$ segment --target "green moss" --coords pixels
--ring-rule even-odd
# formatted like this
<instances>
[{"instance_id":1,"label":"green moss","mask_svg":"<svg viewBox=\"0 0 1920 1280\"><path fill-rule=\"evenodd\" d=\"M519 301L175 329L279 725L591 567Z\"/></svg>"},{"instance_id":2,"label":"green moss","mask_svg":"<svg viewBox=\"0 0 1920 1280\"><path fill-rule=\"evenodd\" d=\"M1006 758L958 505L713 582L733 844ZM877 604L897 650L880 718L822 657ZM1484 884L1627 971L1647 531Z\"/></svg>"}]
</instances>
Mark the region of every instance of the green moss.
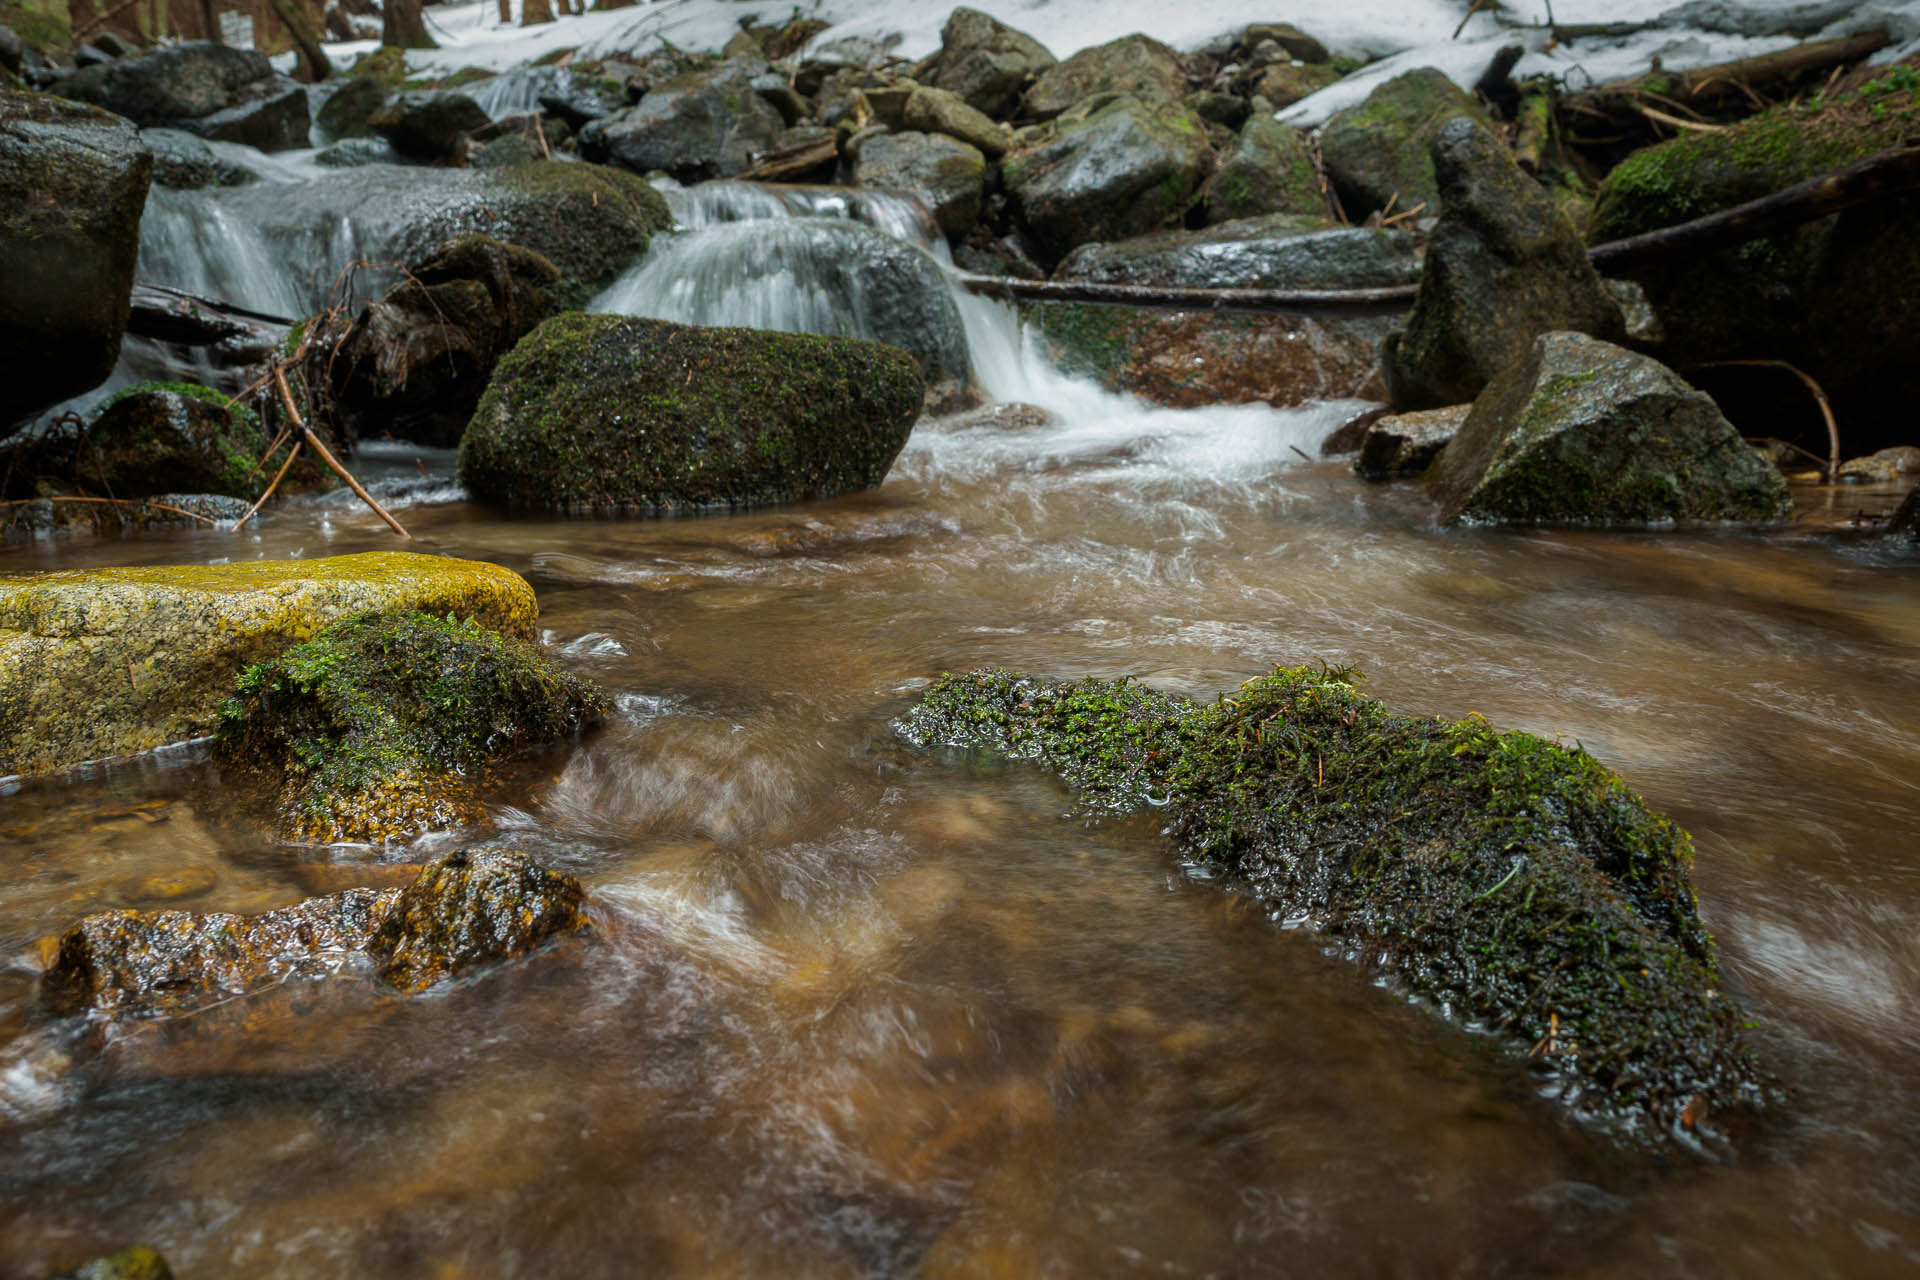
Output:
<instances>
[{"instance_id":1,"label":"green moss","mask_svg":"<svg viewBox=\"0 0 1920 1280\"><path fill-rule=\"evenodd\" d=\"M1033 326L1050 343L1052 361L1066 372L1095 378L1112 387L1118 372L1127 357L1141 317L1130 309L1079 303L1038 303L1022 308L1022 321Z\"/></svg>"},{"instance_id":2,"label":"green moss","mask_svg":"<svg viewBox=\"0 0 1920 1280\"><path fill-rule=\"evenodd\" d=\"M157 392L170 392L218 405L227 411L242 430L260 438L262 445L265 440L258 417L253 410L222 392L198 384L178 382L144 381L130 385L111 394L99 403L94 414L95 421L109 408L126 399L139 395Z\"/></svg>"},{"instance_id":3,"label":"green moss","mask_svg":"<svg viewBox=\"0 0 1920 1280\"><path fill-rule=\"evenodd\" d=\"M278 774L281 819L292 833L319 839L382 839L469 817L474 809L473 780L495 758L570 734L604 716L606 700L592 685L555 668L530 646L483 629L472 621L407 613L371 612L342 619L272 661L247 667L237 679L238 696L223 704L216 748L225 760Z\"/></svg>"},{"instance_id":4,"label":"green moss","mask_svg":"<svg viewBox=\"0 0 1920 1280\"><path fill-rule=\"evenodd\" d=\"M1359 692L1357 672L1282 669L1206 706L1125 681L1052 684L998 670L942 677L899 725L913 743L981 749L1042 762L1100 812L1156 807L1184 857L1235 880L1272 911L1313 921L1458 1018L1493 1031L1564 1081L1561 1097L1584 1116L1646 1138L1675 1131L1696 1095L1721 1108L1762 1102L1765 1080L1740 1040L1745 1016L1721 991L1710 938L1699 920L1689 880L1690 840L1583 750L1494 729L1477 715L1455 722L1398 717Z\"/></svg>"},{"instance_id":5,"label":"green moss","mask_svg":"<svg viewBox=\"0 0 1920 1280\"><path fill-rule=\"evenodd\" d=\"M409 80L405 60L405 50L392 46L383 46L359 56L348 71L349 76L374 78L394 89L400 89Z\"/></svg>"}]
</instances>

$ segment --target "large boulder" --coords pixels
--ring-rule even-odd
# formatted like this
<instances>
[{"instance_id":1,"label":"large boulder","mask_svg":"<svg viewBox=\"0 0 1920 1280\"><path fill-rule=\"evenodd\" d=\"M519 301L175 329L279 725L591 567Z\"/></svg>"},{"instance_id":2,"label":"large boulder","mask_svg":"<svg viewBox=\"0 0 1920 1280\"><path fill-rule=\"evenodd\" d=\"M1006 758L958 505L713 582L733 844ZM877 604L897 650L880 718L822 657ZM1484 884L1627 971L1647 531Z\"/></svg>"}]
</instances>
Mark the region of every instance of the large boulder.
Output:
<instances>
[{"instance_id":1,"label":"large boulder","mask_svg":"<svg viewBox=\"0 0 1920 1280\"><path fill-rule=\"evenodd\" d=\"M1055 259L1089 241L1121 239L1155 229L1182 214L1212 169L1213 157L1204 122L1176 100L1120 96L1063 116L1048 125L1023 133L1002 161L1002 181L1040 247Z\"/></svg>"},{"instance_id":2,"label":"large boulder","mask_svg":"<svg viewBox=\"0 0 1920 1280\"><path fill-rule=\"evenodd\" d=\"M422 868L412 884L380 890L357 888L256 915L120 910L89 915L61 936L54 961L42 977L41 1001L53 1014L134 1017L180 1016L299 977L309 979L334 974L360 960L369 961L389 985L411 994L481 965L529 953L552 937L585 928L584 891L573 877L545 869L515 850L460 850Z\"/></svg>"},{"instance_id":3,"label":"large boulder","mask_svg":"<svg viewBox=\"0 0 1920 1280\"><path fill-rule=\"evenodd\" d=\"M278 76L244 85L237 91L234 104L203 116L172 120L171 126L208 139L238 143L269 152L303 149L309 146L311 117L307 88L289 77Z\"/></svg>"},{"instance_id":4,"label":"large boulder","mask_svg":"<svg viewBox=\"0 0 1920 1280\"><path fill-rule=\"evenodd\" d=\"M0 436L37 411L98 385L113 371L124 334L139 243L139 226L153 165L133 125L102 110L35 93L0 92L0 260L8 267L0 276Z\"/></svg>"},{"instance_id":5,"label":"large boulder","mask_svg":"<svg viewBox=\"0 0 1920 1280\"><path fill-rule=\"evenodd\" d=\"M867 340L742 329L704 328L626 317L564 314L542 324L499 364L460 447L459 475L476 497L513 506L590 511L669 512L733 508L805 500L876 487L903 446L922 402L923 375L911 355Z\"/></svg>"},{"instance_id":6,"label":"large boulder","mask_svg":"<svg viewBox=\"0 0 1920 1280\"><path fill-rule=\"evenodd\" d=\"M1442 126L1459 114L1487 120L1480 106L1441 71L1423 67L1382 83L1358 106L1335 113L1325 124L1320 141L1323 160L1350 217L1357 219L1391 204L1395 213L1414 211L1424 205L1426 215L1438 214L1444 201L1435 176L1431 148Z\"/></svg>"},{"instance_id":7,"label":"large boulder","mask_svg":"<svg viewBox=\"0 0 1920 1280\"><path fill-rule=\"evenodd\" d=\"M1455 723L1396 715L1358 692L1353 672L1295 669L1249 681L1216 702L1198 703L1125 680L1054 684L995 670L942 677L898 726L914 744L989 750L1042 763L1084 797L1087 812L1149 812L1182 854L1275 915L1312 922L1348 954L1368 957L1409 992L1568 1080L1562 1097L1577 1114L1651 1142L1698 1139L1700 1116L1766 1102L1768 1081L1742 1038L1747 1017L1727 994L1689 882L1691 840L1586 753L1519 732L1499 733L1477 714Z\"/></svg>"},{"instance_id":8,"label":"large boulder","mask_svg":"<svg viewBox=\"0 0 1920 1280\"><path fill-rule=\"evenodd\" d=\"M572 734L605 717L607 702L596 688L551 664L533 645L481 628L474 621L435 617L412 611L372 611L342 619L269 661L247 667L238 678L239 697L223 706L215 754L243 774L264 778L274 794L276 825L284 836L320 841L407 839L423 831L483 821L478 785L493 763Z\"/></svg>"},{"instance_id":9,"label":"large boulder","mask_svg":"<svg viewBox=\"0 0 1920 1280\"><path fill-rule=\"evenodd\" d=\"M402 94L367 115L366 128L389 141L400 154L422 161L446 161L458 159L464 151L468 134L489 125L490 116L468 95L455 92L415 92Z\"/></svg>"},{"instance_id":10,"label":"large boulder","mask_svg":"<svg viewBox=\"0 0 1920 1280\"><path fill-rule=\"evenodd\" d=\"M262 475L264 456L271 442L254 413L219 393L194 384L146 384L114 393L86 429L69 443L70 455L54 468L114 497L147 497L164 493L205 493L252 499L266 484L271 472Z\"/></svg>"},{"instance_id":11,"label":"large boulder","mask_svg":"<svg viewBox=\"0 0 1920 1280\"><path fill-rule=\"evenodd\" d=\"M1618 269L1643 286L1664 330L1663 356L1678 365L1742 358L1785 359L1815 378L1825 391L1852 447L1863 451L1913 442L1912 407L1920 398L1920 361L1913 359L1913 334L1920 331L1920 239L1911 231L1920 216L1920 195L1909 192L1748 241L1625 263ZM1696 219L1769 195L1911 140L1913 126L1910 72L1883 75L1853 91L1825 95L1811 103L1782 106L1714 132L1691 132L1633 154L1614 168L1601 187L1588 232L1589 243L1601 244ZM1778 423L1777 389L1770 381L1754 406L1757 416ZM1808 411L1815 437L1825 444L1816 418Z\"/></svg>"},{"instance_id":12,"label":"large boulder","mask_svg":"<svg viewBox=\"0 0 1920 1280\"><path fill-rule=\"evenodd\" d=\"M1102 45L1085 48L1042 72L1021 101L1024 116L1047 121L1098 95L1123 94L1149 101L1184 98L1188 82L1178 52L1149 36L1132 34Z\"/></svg>"},{"instance_id":13,"label":"large boulder","mask_svg":"<svg viewBox=\"0 0 1920 1280\"><path fill-rule=\"evenodd\" d=\"M1416 302L1405 329L1381 354L1391 403L1402 411L1470 402L1493 377L1521 360L1539 334L1550 331L1576 331L1618 341L1625 337L1621 311L1592 267L1580 237L1552 197L1520 169L1503 143L1472 117L1454 117L1438 131L1431 153L1445 208L1430 241Z\"/></svg>"},{"instance_id":14,"label":"large boulder","mask_svg":"<svg viewBox=\"0 0 1920 1280\"><path fill-rule=\"evenodd\" d=\"M788 122L754 88L754 78L766 69L764 63L732 60L713 69L687 72L651 89L636 106L588 124L579 135L582 154L592 161L609 161L640 174L663 170L684 183L729 177L751 168L760 153L773 150Z\"/></svg>"},{"instance_id":15,"label":"large boulder","mask_svg":"<svg viewBox=\"0 0 1920 1280\"><path fill-rule=\"evenodd\" d=\"M975 109L998 120L1008 117L1031 79L1055 64L1054 56L1031 37L978 10L963 7L954 9L943 28L941 49L917 70L916 77L921 83L956 93Z\"/></svg>"},{"instance_id":16,"label":"large boulder","mask_svg":"<svg viewBox=\"0 0 1920 1280\"><path fill-rule=\"evenodd\" d=\"M1478 524L1648 526L1778 522L1791 516L1792 503L1785 479L1750 447L1709 398L1653 359L1578 333L1547 333L1538 337L1524 357L1499 374L1474 403L1467 420L1426 476L1447 521Z\"/></svg>"},{"instance_id":17,"label":"large boulder","mask_svg":"<svg viewBox=\"0 0 1920 1280\"><path fill-rule=\"evenodd\" d=\"M274 70L265 55L204 41L165 47L140 55L81 69L59 82L55 89L61 96L97 105L144 126L200 118L234 107L240 100L242 88L274 77Z\"/></svg>"},{"instance_id":18,"label":"large boulder","mask_svg":"<svg viewBox=\"0 0 1920 1280\"><path fill-rule=\"evenodd\" d=\"M862 143L851 171L854 186L895 192L915 197L926 205L942 232L950 236L964 236L980 219L986 176L986 159L976 147L944 134L908 131L869 138Z\"/></svg>"},{"instance_id":19,"label":"large boulder","mask_svg":"<svg viewBox=\"0 0 1920 1280\"><path fill-rule=\"evenodd\" d=\"M1056 279L1111 283L1190 287L1313 290L1348 290L1409 285L1421 279L1421 266L1411 235L1397 231L1326 226L1322 219L1276 214L1231 222L1197 231L1164 231L1117 242L1086 244L1067 255L1055 272Z\"/></svg>"},{"instance_id":20,"label":"large boulder","mask_svg":"<svg viewBox=\"0 0 1920 1280\"><path fill-rule=\"evenodd\" d=\"M1213 174L1204 192L1205 216L1209 225L1269 214L1292 214L1325 217L1329 209L1303 137L1297 129L1263 115L1247 120L1234 147Z\"/></svg>"},{"instance_id":21,"label":"large boulder","mask_svg":"<svg viewBox=\"0 0 1920 1280\"><path fill-rule=\"evenodd\" d=\"M559 269L539 254L476 234L451 240L429 259L412 265L404 281L362 310L330 361L336 400L351 430L387 429L402 437L436 445L456 445L499 358L558 308Z\"/></svg>"},{"instance_id":22,"label":"large boulder","mask_svg":"<svg viewBox=\"0 0 1920 1280\"><path fill-rule=\"evenodd\" d=\"M410 609L474 619L484 626L520 637L530 636L538 609L531 589L521 577L499 566L432 555L380 552L300 561L244 561L231 564L123 567L0 576L0 775L39 772L102 757L143 751L213 731L236 674L247 664L264 661L342 617L372 609Z\"/></svg>"}]
</instances>

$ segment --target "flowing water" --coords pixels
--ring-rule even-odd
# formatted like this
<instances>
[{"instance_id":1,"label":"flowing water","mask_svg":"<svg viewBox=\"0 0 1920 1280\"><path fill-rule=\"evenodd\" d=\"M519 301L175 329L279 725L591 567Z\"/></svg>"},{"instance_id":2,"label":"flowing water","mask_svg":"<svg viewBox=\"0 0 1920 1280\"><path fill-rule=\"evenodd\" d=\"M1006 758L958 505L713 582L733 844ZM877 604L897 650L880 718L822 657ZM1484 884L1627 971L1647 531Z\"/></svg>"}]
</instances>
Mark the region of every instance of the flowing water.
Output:
<instances>
[{"instance_id":1,"label":"flowing water","mask_svg":"<svg viewBox=\"0 0 1920 1280\"><path fill-rule=\"evenodd\" d=\"M670 522L513 518L460 500L447 454L382 443L359 460L429 550L505 563L536 585L550 649L615 696L612 723L533 762L493 806L495 837L582 878L594 898L592 935L408 1000L382 994L364 974L289 985L179 1021L98 1030L33 1014L37 943L91 910L130 905L256 912L357 883L392 883L459 835L393 849L283 847L231 803L202 745L1 786L0 1277L32 1277L129 1240L160 1245L181 1277L637 1276L1908 1275L1920 1267L1920 570L1864 545L1801 536L1439 530L1417 488L1361 486L1339 463L1303 462L1347 406L1157 411L1062 379L1024 350L1006 315L963 305L977 377L995 397L1048 410L923 421L880 491L788 509ZM1142 679L1209 697L1280 663L1357 663L1390 705L1577 739L1695 834L1701 908L1792 1102L1724 1164L1620 1152L1556 1115L1521 1057L1410 1002L1325 945L1183 869L1150 817L1088 823L1037 768L907 751L887 726L936 674L984 665ZM340 554L395 545L369 514L333 494L248 529L10 547L0 569ZM759 208L740 192L680 198L689 271L786 218L854 210ZM779 305L744 282L703 316L778 318Z\"/></svg>"}]
</instances>

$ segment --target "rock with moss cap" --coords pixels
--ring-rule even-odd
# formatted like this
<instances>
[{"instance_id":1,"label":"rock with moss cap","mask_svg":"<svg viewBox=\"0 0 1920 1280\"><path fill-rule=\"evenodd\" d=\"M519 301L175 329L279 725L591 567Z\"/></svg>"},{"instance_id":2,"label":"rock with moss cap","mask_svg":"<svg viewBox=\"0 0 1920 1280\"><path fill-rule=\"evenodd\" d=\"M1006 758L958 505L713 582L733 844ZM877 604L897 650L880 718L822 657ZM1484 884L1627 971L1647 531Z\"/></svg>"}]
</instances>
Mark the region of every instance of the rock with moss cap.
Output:
<instances>
[{"instance_id":1,"label":"rock with moss cap","mask_svg":"<svg viewBox=\"0 0 1920 1280\"><path fill-rule=\"evenodd\" d=\"M953 10L943 27L941 49L917 69L915 78L922 83L957 94L972 107L992 118L1003 119L1010 115L1023 90L1037 75L1056 64L1053 55L1033 38L980 11L963 7Z\"/></svg>"},{"instance_id":2,"label":"rock with moss cap","mask_svg":"<svg viewBox=\"0 0 1920 1280\"><path fill-rule=\"evenodd\" d=\"M520 637L530 636L538 608L529 584L509 570L481 562L400 552L377 552L302 561L251 561L211 565L136 566L0 576L0 775L43 771L102 757L138 752L212 732L238 672L248 664L266 661L342 617L372 609L411 609L475 619L484 626Z\"/></svg>"},{"instance_id":3,"label":"rock with moss cap","mask_svg":"<svg viewBox=\"0 0 1920 1280\"><path fill-rule=\"evenodd\" d=\"M710 328L617 316L564 314L546 322L501 361L460 446L459 475L476 497L513 506L580 511L662 513L739 508L806 500L877 487L904 443L920 408L924 380L915 359L898 348L860 339L730 328Z\"/></svg>"},{"instance_id":4,"label":"rock with moss cap","mask_svg":"<svg viewBox=\"0 0 1920 1280\"><path fill-rule=\"evenodd\" d=\"M1691 841L1588 755L1523 733L1500 733L1477 715L1456 723L1395 715L1359 692L1352 672L1287 669L1251 682L1209 706L1122 681L1055 684L996 670L942 677L900 724L909 741L1034 759L1063 778L1095 813L1153 809L1184 857L1232 879L1270 911L1310 921L1455 1018L1494 1030L1511 1051L1561 1079L1558 1098L1588 1120L1649 1140L1701 1129L1701 1117L1764 1102L1767 1084L1741 1038L1745 1016L1724 990L1689 880Z\"/></svg>"},{"instance_id":5,"label":"rock with moss cap","mask_svg":"<svg viewBox=\"0 0 1920 1280\"><path fill-rule=\"evenodd\" d=\"M1471 116L1447 120L1433 141L1432 157L1445 205L1428 247L1418 295L1404 331L1382 348L1382 367L1392 405L1401 411L1440 407L1471 401L1492 377L1521 360L1537 336L1548 331L1577 331L1612 340L1624 340L1624 322L1618 307L1589 262L1581 239L1549 194L1521 170L1499 138Z\"/></svg>"},{"instance_id":6,"label":"rock with moss cap","mask_svg":"<svg viewBox=\"0 0 1920 1280\"><path fill-rule=\"evenodd\" d=\"M1055 259L1090 241L1123 239L1158 228L1182 215L1211 171L1214 159L1204 122L1177 100L1122 96L1094 100L1045 126L1017 135L1014 146L1002 159L1002 181L1041 248Z\"/></svg>"},{"instance_id":7,"label":"rock with moss cap","mask_svg":"<svg viewBox=\"0 0 1920 1280\"><path fill-rule=\"evenodd\" d=\"M125 327L139 243L138 231L153 165L132 124L96 108L43 95L0 90L0 259L8 268L0 277L0 437L32 414L102 383L114 369Z\"/></svg>"},{"instance_id":8,"label":"rock with moss cap","mask_svg":"<svg viewBox=\"0 0 1920 1280\"><path fill-rule=\"evenodd\" d=\"M272 475L263 465L270 440L252 411L216 391L193 384L142 383L116 393L104 402L87 429L67 444L72 454L67 469L79 483L117 497L145 497L161 493L209 493L252 499Z\"/></svg>"},{"instance_id":9,"label":"rock with moss cap","mask_svg":"<svg viewBox=\"0 0 1920 1280\"><path fill-rule=\"evenodd\" d=\"M1291 214L1325 218L1329 212L1302 135L1293 127L1261 115L1246 122L1233 149L1226 155L1208 183L1203 197L1207 224L1211 225L1268 214Z\"/></svg>"},{"instance_id":10,"label":"rock with moss cap","mask_svg":"<svg viewBox=\"0 0 1920 1280\"><path fill-rule=\"evenodd\" d=\"M386 983L409 995L483 965L528 954L553 937L585 928L582 887L573 877L547 870L516 850L460 850L425 866L404 888L356 888L259 914L118 910L89 915L61 936L53 962L41 979L41 1001L54 1015L117 1018L178 1017L295 979L314 980L370 964Z\"/></svg>"},{"instance_id":11,"label":"rock with moss cap","mask_svg":"<svg viewBox=\"0 0 1920 1280\"><path fill-rule=\"evenodd\" d=\"M1526 355L1490 383L1426 477L1447 520L1479 524L1649 526L1778 522L1791 516L1792 503L1784 477L1744 441L1711 400L1657 361L1581 334L1548 333L1538 337Z\"/></svg>"},{"instance_id":12,"label":"rock with moss cap","mask_svg":"<svg viewBox=\"0 0 1920 1280\"><path fill-rule=\"evenodd\" d=\"M1124 94L1147 101L1185 98L1188 86L1179 53L1161 42L1142 34L1132 34L1104 44L1086 48L1042 71L1022 100L1022 115L1037 120L1049 120L1100 94Z\"/></svg>"},{"instance_id":13,"label":"rock with moss cap","mask_svg":"<svg viewBox=\"0 0 1920 1280\"><path fill-rule=\"evenodd\" d=\"M340 620L271 661L247 667L238 679L239 696L223 704L215 754L243 770L264 775L275 792L278 823L284 833L305 839L382 841L484 820L478 786L490 765L574 733L604 717L606 700L592 685L557 668L530 645L463 620L410 612L368 612Z\"/></svg>"},{"instance_id":14,"label":"rock with moss cap","mask_svg":"<svg viewBox=\"0 0 1920 1280\"><path fill-rule=\"evenodd\" d=\"M1407 212L1424 205L1427 216L1439 213L1443 200L1433 169L1431 147L1442 125L1459 114L1487 120L1475 100L1438 69L1420 68L1389 80L1375 89L1361 105L1335 113L1326 123L1321 136L1322 158L1350 216L1356 219L1392 204L1395 212Z\"/></svg>"}]
</instances>

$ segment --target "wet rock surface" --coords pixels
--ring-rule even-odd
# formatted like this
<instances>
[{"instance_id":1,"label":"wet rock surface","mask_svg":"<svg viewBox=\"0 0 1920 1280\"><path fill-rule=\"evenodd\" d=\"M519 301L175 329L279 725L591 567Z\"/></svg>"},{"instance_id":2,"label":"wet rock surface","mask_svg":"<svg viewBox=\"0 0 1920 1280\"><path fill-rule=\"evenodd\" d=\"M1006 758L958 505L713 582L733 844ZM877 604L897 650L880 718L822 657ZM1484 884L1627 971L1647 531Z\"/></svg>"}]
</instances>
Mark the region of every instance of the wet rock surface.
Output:
<instances>
[{"instance_id":1,"label":"wet rock surface","mask_svg":"<svg viewBox=\"0 0 1920 1280\"><path fill-rule=\"evenodd\" d=\"M852 169L853 185L915 196L927 206L942 231L949 235L963 235L979 221L984 191L987 161L978 149L946 135L908 131L869 138L862 146Z\"/></svg>"},{"instance_id":2,"label":"wet rock surface","mask_svg":"<svg viewBox=\"0 0 1920 1280\"><path fill-rule=\"evenodd\" d=\"M729 177L750 168L760 152L771 151L788 122L754 89L753 80L765 64L735 61L709 71L692 71L651 89L639 104L586 125L581 134L582 153L590 160L612 162L639 174L663 170L683 182Z\"/></svg>"},{"instance_id":3,"label":"wet rock surface","mask_svg":"<svg viewBox=\"0 0 1920 1280\"><path fill-rule=\"evenodd\" d=\"M1419 281L1422 267L1407 233L1372 229L1328 227L1321 218L1278 214L1230 222L1197 231L1167 231L1115 242L1083 245L1065 257L1055 272L1055 279L1212 288L1255 288L1289 290L1342 290L1400 286Z\"/></svg>"},{"instance_id":4,"label":"wet rock surface","mask_svg":"<svg viewBox=\"0 0 1920 1280\"><path fill-rule=\"evenodd\" d=\"M1227 153L1207 185L1205 196L1206 221L1211 225L1264 215L1285 214L1327 217L1327 205L1300 131L1264 116L1247 120L1233 149Z\"/></svg>"},{"instance_id":5,"label":"wet rock surface","mask_svg":"<svg viewBox=\"0 0 1920 1280\"><path fill-rule=\"evenodd\" d=\"M1698 1116L1765 1104L1769 1083L1743 1041L1744 1013L1722 990L1711 939L1698 917L1690 884L1691 840L1587 754L1520 733L1500 733L1478 716L1454 723L1398 716L1358 692L1353 672L1280 669L1207 706L1124 681L1057 684L998 670L943 676L897 727L915 745L979 749L1040 762L1081 795L1088 813L1130 812L1152 804L1182 855L1233 879L1268 909L1312 922L1457 1018L1496 1029L1509 1047L1565 1081L1559 1099L1585 1119L1641 1142L1700 1136Z\"/></svg>"},{"instance_id":6,"label":"wet rock surface","mask_svg":"<svg viewBox=\"0 0 1920 1280\"><path fill-rule=\"evenodd\" d=\"M473 967L525 954L552 937L585 927L583 888L573 877L543 868L524 855L510 850L486 849L457 853L430 865L392 900L373 936L370 949L378 959L380 977L401 991L415 993Z\"/></svg>"},{"instance_id":7,"label":"wet rock surface","mask_svg":"<svg viewBox=\"0 0 1920 1280\"><path fill-rule=\"evenodd\" d=\"M1384 480L1416 476L1425 472L1460 430L1472 408L1470 403L1448 407L1383 416L1371 425L1362 439L1354 465L1356 473L1368 480Z\"/></svg>"},{"instance_id":8,"label":"wet rock surface","mask_svg":"<svg viewBox=\"0 0 1920 1280\"><path fill-rule=\"evenodd\" d=\"M1434 173L1431 148L1442 126L1457 115L1486 119L1478 104L1440 71L1425 67L1392 79L1373 91L1362 105L1332 115L1321 136L1322 156L1352 218L1389 206L1398 214L1425 206L1423 213L1434 216L1443 208L1443 196Z\"/></svg>"},{"instance_id":9,"label":"wet rock surface","mask_svg":"<svg viewBox=\"0 0 1920 1280\"><path fill-rule=\"evenodd\" d=\"M256 180L254 174L244 167L216 155L202 138L182 130L163 128L147 128L140 131L140 141L152 153L154 165L153 184L173 189L196 189L212 186L240 186Z\"/></svg>"},{"instance_id":10,"label":"wet rock surface","mask_svg":"<svg viewBox=\"0 0 1920 1280\"><path fill-rule=\"evenodd\" d=\"M919 69L917 77L922 83L955 93L975 109L998 120L1009 115L1029 82L1056 62L1051 53L1031 37L976 9L955 8L943 28L941 50Z\"/></svg>"},{"instance_id":11,"label":"wet rock surface","mask_svg":"<svg viewBox=\"0 0 1920 1280\"><path fill-rule=\"evenodd\" d=\"M1679 524L1772 523L1791 516L1792 502L1783 476L1751 449L1710 399L1655 360L1577 333L1549 333L1537 339L1525 358L1499 375L1474 404L1466 422L1427 475L1445 520L1487 524L1580 524L1621 527Z\"/></svg>"},{"instance_id":12,"label":"wet rock surface","mask_svg":"<svg viewBox=\"0 0 1920 1280\"><path fill-rule=\"evenodd\" d=\"M532 589L515 573L489 564L411 553L377 552L312 560L68 570L0 577L0 774L37 772L96 758L145 750L212 731L235 676L247 664L266 660L339 618L371 609L415 609L476 619L489 628L527 637L537 612Z\"/></svg>"},{"instance_id":13,"label":"wet rock surface","mask_svg":"<svg viewBox=\"0 0 1920 1280\"><path fill-rule=\"evenodd\" d=\"M476 497L513 506L587 511L617 509L656 511L743 507L820 497L874 487L883 479L919 412L924 378L912 357L900 349L860 339L693 326L615 316L562 315L546 322L501 361L460 447L459 475Z\"/></svg>"}]
</instances>

